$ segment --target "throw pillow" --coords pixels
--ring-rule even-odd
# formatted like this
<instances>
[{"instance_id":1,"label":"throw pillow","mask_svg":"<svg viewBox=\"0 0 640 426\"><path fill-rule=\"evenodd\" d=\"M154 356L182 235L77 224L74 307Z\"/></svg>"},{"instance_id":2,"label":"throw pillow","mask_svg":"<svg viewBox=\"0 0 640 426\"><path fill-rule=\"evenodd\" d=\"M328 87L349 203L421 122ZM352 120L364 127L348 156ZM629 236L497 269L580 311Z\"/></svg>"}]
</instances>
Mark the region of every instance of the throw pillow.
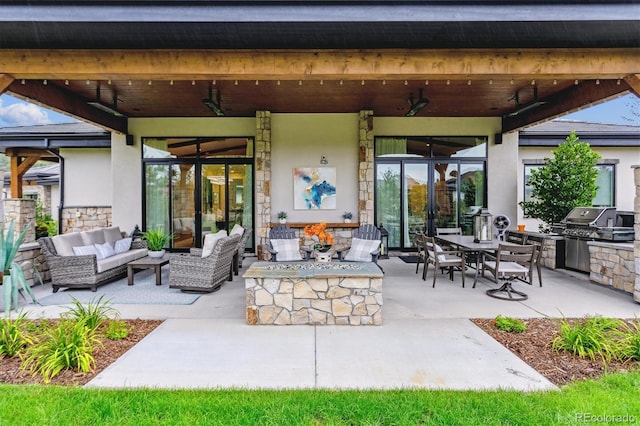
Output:
<instances>
[{"instance_id":1,"label":"throw pillow","mask_svg":"<svg viewBox=\"0 0 640 426\"><path fill-rule=\"evenodd\" d=\"M351 247L348 252L344 259L347 261L372 262L372 257L371 253L377 249L380 246L381 242L380 240L366 240L357 238L353 238Z\"/></svg>"},{"instance_id":2,"label":"throw pillow","mask_svg":"<svg viewBox=\"0 0 640 426\"><path fill-rule=\"evenodd\" d=\"M242 236L244 232L244 227L236 223L229 234L230 235L237 235L235 234Z\"/></svg>"},{"instance_id":3,"label":"throw pillow","mask_svg":"<svg viewBox=\"0 0 640 426\"><path fill-rule=\"evenodd\" d=\"M97 254L97 260L101 260L111 256L115 255L115 252L113 248L109 242L105 242L104 244L95 244L94 247L96 248Z\"/></svg>"},{"instance_id":4,"label":"throw pillow","mask_svg":"<svg viewBox=\"0 0 640 426\"><path fill-rule=\"evenodd\" d=\"M218 241L223 238L227 236L226 230L221 230L216 233L210 233L205 235L201 258L207 257L211 255Z\"/></svg>"},{"instance_id":5,"label":"throw pillow","mask_svg":"<svg viewBox=\"0 0 640 426\"><path fill-rule=\"evenodd\" d=\"M115 244L115 241L119 240L122 238L122 234L119 227L117 226L113 227L103 228L104 236L104 241L110 243L111 245Z\"/></svg>"},{"instance_id":6,"label":"throw pillow","mask_svg":"<svg viewBox=\"0 0 640 426\"><path fill-rule=\"evenodd\" d=\"M271 239L270 241L273 249L277 252L277 261L298 261L302 260L300 252L298 239Z\"/></svg>"},{"instance_id":7,"label":"throw pillow","mask_svg":"<svg viewBox=\"0 0 640 426\"><path fill-rule=\"evenodd\" d=\"M84 255L96 255L97 257L97 251L94 245L89 245L85 246L77 246L72 248L75 255L79 256Z\"/></svg>"},{"instance_id":8,"label":"throw pillow","mask_svg":"<svg viewBox=\"0 0 640 426\"><path fill-rule=\"evenodd\" d=\"M117 254L129 251L132 241L132 237L127 237L129 238L124 238L115 242L114 252Z\"/></svg>"}]
</instances>

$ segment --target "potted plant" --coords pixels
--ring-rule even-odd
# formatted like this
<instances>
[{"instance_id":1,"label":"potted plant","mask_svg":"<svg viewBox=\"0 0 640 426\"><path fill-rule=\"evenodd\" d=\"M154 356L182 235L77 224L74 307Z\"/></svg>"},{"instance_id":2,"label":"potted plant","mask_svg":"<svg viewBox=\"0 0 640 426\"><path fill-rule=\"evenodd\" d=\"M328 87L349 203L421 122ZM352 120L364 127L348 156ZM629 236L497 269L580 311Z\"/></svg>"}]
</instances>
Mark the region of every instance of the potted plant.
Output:
<instances>
[{"instance_id":1,"label":"potted plant","mask_svg":"<svg viewBox=\"0 0 640 426\"><path fill-rule=\"evenodd\" d=\"M148 252L149 257L162 257L165 253L164 247L170 242L173 237L173 234L165 234L161 227L156 228L148 230L142 233L142 239L146 241Z\"/></svg>"},{"instance_id":2,"label":"potted plant","mask_svg":"<svg viewBox=\"0 0 640 426\"><path fill-rule=\"evenodd\" d=\"M352 213L348 211L345 211L343 215L342 216L345 224L346 223L351 223L352 219Z\"/></svg>"},{"instance_id":3,"label":"potted plant","mask_svg":"<svg viewBox=\"0 0 640 426\"><path fill-rule=\"evenodd\" d=\"M16 237L14 237L14 222L10 221L6 234L4 224L0 224L0 274L2 277L2 287L5 315L9 315L12 308L18 309L18 299L20 287L29 295L34 303L37 303L35 296L26 281L22 268L31 262L26 261L19 264L15 261L15 257L19 248L23 241L29 226L28 226ZM39 274L36 274L39 279Z\"/></svg>"},{"instance_id":4,"label":"potted plant","mask_svg":"<svg viewBox=\"0 0 640 426\"><path fill-rule=\"evenodd\" d=\"M279 223L283 224L286 223L287 216L287 212L283 211L281 211L277 213L278 219L279 219Z\"/></svg>"}]
</instances>

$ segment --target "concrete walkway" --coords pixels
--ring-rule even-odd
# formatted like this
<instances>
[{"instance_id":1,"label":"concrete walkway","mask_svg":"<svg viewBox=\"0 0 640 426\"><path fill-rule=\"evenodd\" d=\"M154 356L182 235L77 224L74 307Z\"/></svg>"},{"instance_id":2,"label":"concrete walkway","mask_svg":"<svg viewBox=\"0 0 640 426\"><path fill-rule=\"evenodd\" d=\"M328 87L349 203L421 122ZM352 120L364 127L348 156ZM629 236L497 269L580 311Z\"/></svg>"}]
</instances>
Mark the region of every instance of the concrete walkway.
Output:
<instances>
[{"instance_id":1,"label":"concrete walkway","mask_svg":"<svg viewBox=\"0 0 640 426\"><path fill-rule=\"evenodd\" d=\"M498 314L520 318L598 315L616 317L640 317L640 304L635 303L630 295L590 283L583 274L543 270L543 287L514 284L517 288L529 294L529 300L522 302L501 301L487 296L484 291L497 285L483 278L472 288L474 270L467 271L467 288L462 288L458 273L452 283L446 274L438 276L436 287L431 287L432 268L426 282L415 274L415 264L408 264L396 257L380 261L385 271L384 290L383 325L378 327L318 326L247 326L245 320L244 282L240 275L216 293L203 295L193 305L114 305L123 318L164 319L164 323L89 383L88 387L233 388L256 388L279 389L287 388L374 389L405 388L454 389L516 389L525 391L556 388L552 384L473 324L468 318L493 318ZM55 317L67 308L57 306L37 307L28 304L32 316ZM38 288L39 293L47 294L51 287ZM252 261L246 259L245 269Z\"/></svg>"}]
</instances>

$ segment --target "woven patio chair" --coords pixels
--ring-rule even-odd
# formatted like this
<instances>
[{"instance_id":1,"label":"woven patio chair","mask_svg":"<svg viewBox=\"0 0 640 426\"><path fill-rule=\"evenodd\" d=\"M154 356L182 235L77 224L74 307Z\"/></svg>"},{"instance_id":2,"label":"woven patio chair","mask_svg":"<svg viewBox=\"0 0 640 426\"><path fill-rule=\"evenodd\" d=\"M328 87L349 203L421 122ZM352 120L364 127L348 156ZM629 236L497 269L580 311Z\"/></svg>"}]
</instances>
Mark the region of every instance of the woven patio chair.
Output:
<instances>
[{"instance_id":1,"label":"woven patio chair","mask_svg":"<svg viewBox=\"0 0 640 426\"><path fill-rule=\"evenodd\" d=\"M202 257L203 249L192 248L189 253L181 254L171 254L169 263L170 267L170 288L176 288L186 292L212 292L218 290L226 281L233 281L233 257L237 250L240 235L233 235L220 238L210 255Z\"/></svg>"},{"instance_id":2,"label":"woven patio chair","mask_svg":"<svg viewBox=\"0 0 640 426\"><path fill-rule=\"evenodd\" d=\"M233 260L233 266L234 274L237 275L239 274L239 269L242 268L242 264L246 247L247 242L253 230L249 228L243 228L244 230L238 242L238 244Z\"/></svg>"}]
</instances>

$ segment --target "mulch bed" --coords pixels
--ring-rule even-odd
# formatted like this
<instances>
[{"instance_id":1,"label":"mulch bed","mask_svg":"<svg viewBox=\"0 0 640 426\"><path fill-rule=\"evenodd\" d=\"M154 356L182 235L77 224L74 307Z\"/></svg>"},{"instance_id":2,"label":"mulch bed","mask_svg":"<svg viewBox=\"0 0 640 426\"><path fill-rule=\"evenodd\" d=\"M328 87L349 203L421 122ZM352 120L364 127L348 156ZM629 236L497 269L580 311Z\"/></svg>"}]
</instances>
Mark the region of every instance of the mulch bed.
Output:
<instances>
[{"instance_id":1,"label":"mulch bed","mask_svg":"<svg viewBox=\"0 0 640 426\"><path fill-rule=\"evenodd\" d=\"M472 319L474 323L496 340L553 383L559 386L575 381L598 378L606 372L620 372L638 369L640 363L634 362L624 363L612 360L605 366L603 362L598 359L594 361L576 356L566 352L557 352L551 348L551 343L558 334L558 321L545 318L537 318L533 319L522 319L528 329L522 333L512 333L503 331L496 328L493 319Z\"/></svg>"},{"instance_id":2,"label":"mulch bed","mask_svg":"<svg viewBox=\"0 0 640 426\"><path fill-rule=\"evenodd\" d=\"M52 379L49 384L53 385L72 386L80 386L86 384L162 323L162 321L156 320L122 320L133 328L126 339L112 340L104 338L100 339L104 346L96 348L94 355L96 363L94 371L87 373L81 373L70 370L64 370ZM0 357L0 383L17 384L45 384L40 376L31 376L28 371L21 370L21 360L17 357L10 358L4 357Z\"/></svg>"}]
</instances>

